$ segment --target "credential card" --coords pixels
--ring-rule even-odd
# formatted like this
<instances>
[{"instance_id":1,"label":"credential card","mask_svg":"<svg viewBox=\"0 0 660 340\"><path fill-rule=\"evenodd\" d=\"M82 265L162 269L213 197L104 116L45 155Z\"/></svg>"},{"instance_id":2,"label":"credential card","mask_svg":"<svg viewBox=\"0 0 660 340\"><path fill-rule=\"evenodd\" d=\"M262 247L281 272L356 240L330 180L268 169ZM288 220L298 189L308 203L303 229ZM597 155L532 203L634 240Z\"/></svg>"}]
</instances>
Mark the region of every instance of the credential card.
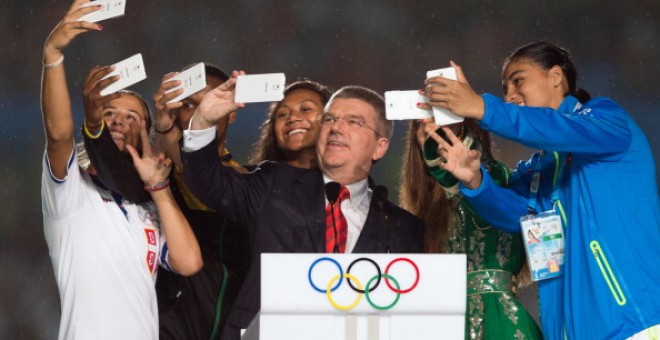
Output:
<instances>
[{"instance_id":1,"label":"credential card","mask_svg":"<svg viewBox=\"0 0 660 340\"><path fill-rule=\"evenodd\" d=\"M528 215L521 218L521 230L530 267L531 277L534 281L556 277L562 274L564 262L564 239L561 218L559 215L553 212L546 212L536 215Z\"/></svg>"}]
</instances>

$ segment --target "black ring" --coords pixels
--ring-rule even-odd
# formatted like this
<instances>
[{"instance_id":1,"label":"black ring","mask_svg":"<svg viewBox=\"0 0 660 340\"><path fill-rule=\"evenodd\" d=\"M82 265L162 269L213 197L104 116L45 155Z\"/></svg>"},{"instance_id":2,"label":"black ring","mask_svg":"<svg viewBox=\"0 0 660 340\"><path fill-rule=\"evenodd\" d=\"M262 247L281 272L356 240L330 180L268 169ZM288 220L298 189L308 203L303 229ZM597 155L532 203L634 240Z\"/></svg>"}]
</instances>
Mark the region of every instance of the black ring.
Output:
<instances>
[{"instance_id":1,"label":"black ring","mask_svg":"<svg viewBox=\"0 0 660 340\"><path fill-rule=\"evenodd\" d=\"M364 258L359 258L353 261L349 266L346 272L346 274L350 274L350 271L353 265L362 260L365 260L370 262L374 265L377 270L378 274L378 279L374 286L369 289L368 292L370 293L375 289L377 288L381 281L382 276L380 268L376 262L371 259L362 257ZM355 291L359 293L365 293L365 291L357 288L352 285L351 281L347 276L346 279L350 287Z\"/></svg>"}]
</instances>

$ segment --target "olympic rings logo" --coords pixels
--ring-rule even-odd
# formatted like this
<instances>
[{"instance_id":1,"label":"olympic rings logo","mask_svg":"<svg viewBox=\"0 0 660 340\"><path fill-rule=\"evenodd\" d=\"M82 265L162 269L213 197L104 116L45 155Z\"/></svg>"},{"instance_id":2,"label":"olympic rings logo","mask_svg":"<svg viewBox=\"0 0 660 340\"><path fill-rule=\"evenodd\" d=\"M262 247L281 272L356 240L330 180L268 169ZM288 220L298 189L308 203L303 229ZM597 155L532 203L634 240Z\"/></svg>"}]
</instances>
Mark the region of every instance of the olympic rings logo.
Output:
<instances>
[{"instance_id":1,"label":"olympic rings logo","mask_svg":"<svg viewBox=\"0 0 660 340\"><path fill-rule=\"evenodd\" d=\"M316 260L310 265L308 273L308 279L310 284L313 289L320 293L325 293L330 304L335 308L342 311L347 311L356 307L361 301L363 296L372 307L378 310L388 310L395 306L398 302L401 294L405 294L411 292L417 287L420 277L419 269L416 263L409 259L401 257L392 260L386 267L383 274L379 265L371 259L363 257L352 261L345 273L339 262L334 259L327 257L323 257ZM394 264L399 262L405 262L412 266L415 272L415 281L407 288L401 289L398 281L389 273ZM328 261L336 266L339 273L330 279L326 285L325 289L321 288L314 283L312 276L313 271L318 263ZM394 299L389 305L377 305L372 299L370 295L379 286L383 277L385 282L389 290L397 294ZM345 305L341 305L333 299L332 293L339 288L342 283L344 278L352 290L357 293L357 297L352 303ZM366 286L354 275L350 273L354 265L363 261L371 263L376 269L377 273L367 281ZM394 288L390 282L394 282Z\"/></svg>"}]
</instances>

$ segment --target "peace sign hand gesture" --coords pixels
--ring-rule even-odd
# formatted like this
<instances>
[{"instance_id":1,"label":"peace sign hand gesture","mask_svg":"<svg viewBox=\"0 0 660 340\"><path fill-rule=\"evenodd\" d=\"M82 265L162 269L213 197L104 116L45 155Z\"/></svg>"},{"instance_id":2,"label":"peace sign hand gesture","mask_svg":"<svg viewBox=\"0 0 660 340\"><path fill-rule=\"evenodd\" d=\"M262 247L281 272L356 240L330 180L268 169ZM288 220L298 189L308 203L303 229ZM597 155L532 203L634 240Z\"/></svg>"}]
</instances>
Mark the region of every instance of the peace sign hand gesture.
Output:
<instances>
[{"instance_id":1,"label":"peace sign hand gesture","mask_svg":"<svg viewBox=\"0 0 660 340\"><path fill-rule=\"evenodd\" d=\"M157 187L166 184L168 181L168 177L171 170L171 160L165 156L163 152L160 152L156 155L154 154L151 146L146 128L146 123L143 119L141 122L141 133L142 155L140 156L134 146L127 144L126 146L133 160L134 165L141 179L147 187Z\"/></svg>"}]
</instances>

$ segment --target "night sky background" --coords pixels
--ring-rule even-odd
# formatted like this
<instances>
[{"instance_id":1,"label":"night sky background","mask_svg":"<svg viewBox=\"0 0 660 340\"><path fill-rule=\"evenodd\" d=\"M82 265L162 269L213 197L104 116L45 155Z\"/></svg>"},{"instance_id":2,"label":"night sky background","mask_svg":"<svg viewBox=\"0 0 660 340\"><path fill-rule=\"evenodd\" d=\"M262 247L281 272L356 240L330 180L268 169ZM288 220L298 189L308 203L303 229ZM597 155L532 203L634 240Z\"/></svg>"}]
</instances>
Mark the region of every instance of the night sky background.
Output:
<instances>
[{"instance_id":1,"label":"night sky background","mask_svg":"<svg viewBox=\"0 0 660 340\"><path fill-rule=\"evenodd\" d=\"M164 74L195 62L205 61L216 64L225 70L242 69L250 73L285 72L288 82L307 78L327 84L336 89L344 85L363 85L382 93L389 90L410 90L420 88L428 70L446 67L451 59L460 64L475 91L501 95L500 71L503 59L518 46L535 40L548 40L570 50L579 74L578 86L585 88L594 96L608 96L624 106L646 133L657 161L660 151L658 112L660 108L660 2L656 0L608 1L474 1L313 0L173 1L129 0L125 17L102 22L105 30L81 35L65 52L65 62L77 123L82 123L81 88L85 74L92 66L112 64L139 52L143 54L148 78L132 88L150 99ZM0 67L0 192L0 339L56 339L58 330L60 310L57 289L43 231L40 197L40 179L44 137L39 102L42 48L47 35L68 9L70 2L57 0L37 1L7 0L0 9L0 44L3 48ZM267 104L251 104L239 113L237 121L230 129L228 145L238 162L245 162L250 148L259 135L258 127L266 116ZM389 187L391 200L397 201L405 123L398 123L388 154L374 167L373 175L376 181ZM513 168L518 160L529 157L529 149L495 138L496 156ZM533 288L525 292L525 304L536 314L535 292Z\"/></svg>"}]
</instances>

